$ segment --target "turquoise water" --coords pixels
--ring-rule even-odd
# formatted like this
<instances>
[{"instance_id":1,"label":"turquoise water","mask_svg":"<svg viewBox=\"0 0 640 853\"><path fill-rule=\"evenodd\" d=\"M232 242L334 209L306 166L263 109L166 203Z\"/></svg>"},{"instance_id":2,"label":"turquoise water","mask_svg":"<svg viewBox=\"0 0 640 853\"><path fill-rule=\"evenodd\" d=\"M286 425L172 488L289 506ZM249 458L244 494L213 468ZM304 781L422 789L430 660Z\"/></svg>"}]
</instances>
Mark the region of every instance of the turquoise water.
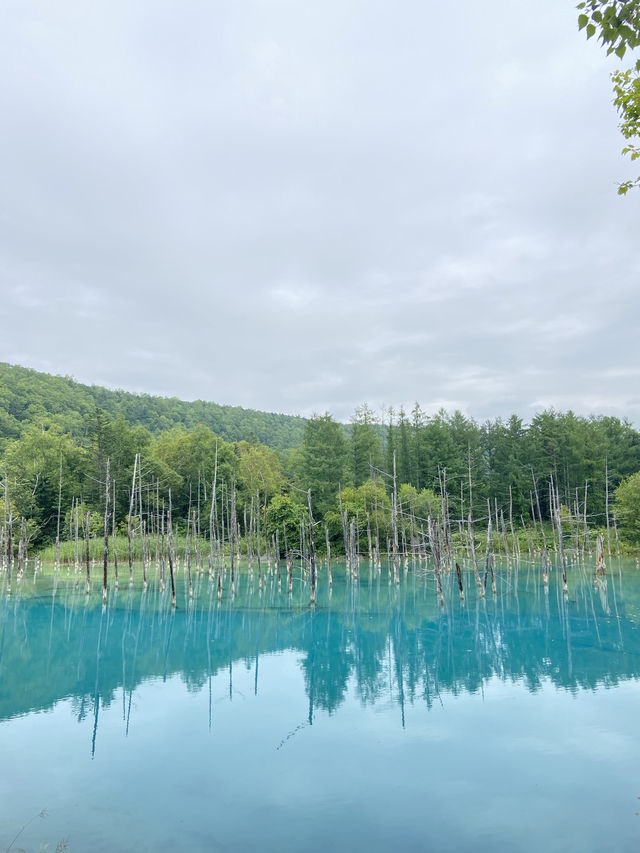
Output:
<instances>
[{"instance_id":1,"label":"turquoise water","mask_svg":"<svg viewBox=\"0 0 640 853\"><path fill-rule=\"evenodd\" d=\"M546 593L538 569L499 570L497 596L478 597L473 577L465 573L466 602L460 603L455 577L445 577L445 607L439 607L432 575L417 568L403 574L399 588L362 565L358 582L336 567L330 592L325 571L320 574L316 607L308 607L309 587L297 576L292 597L270 577L262 591L242 576L236 598L219 601L206 576L197 577L195 600L189 603L180 577L177 611L153 581L146 593L126 587L110 591L107 607L102 609L99 582L88 599L73 575L24 577L8 598L0 581L0 851L41 808L48 814L28 825L15 846L31 851L69 837L69 851L363 851L580 851L638 851L640 845L640 574L632 565L616 568L595 588L589 570L570 573L568 599L554 573Z\"/></svg>"}]
</instances>

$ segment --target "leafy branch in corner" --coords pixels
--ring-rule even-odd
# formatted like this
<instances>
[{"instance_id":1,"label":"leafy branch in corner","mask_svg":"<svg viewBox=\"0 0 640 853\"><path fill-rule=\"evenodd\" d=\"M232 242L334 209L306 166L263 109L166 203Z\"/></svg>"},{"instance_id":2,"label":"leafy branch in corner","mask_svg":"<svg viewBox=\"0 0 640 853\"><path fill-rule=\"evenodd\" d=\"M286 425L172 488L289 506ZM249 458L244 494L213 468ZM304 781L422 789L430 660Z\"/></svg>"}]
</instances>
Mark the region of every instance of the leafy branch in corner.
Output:
<instances>
[{"instance_id":1,"label":"leafy branch in corner","mask_svg":"<svg viewBox=\"0 0 640 853\"><path fill-rule=\"evenodd\" d=\"M599 40L608 55L614 54L622 60L628 50L632 50L640 45L640 3L636 0L625 2L602 0L585 0L576 6L580 11L578 19L579 29L584 29L589 39L599 32ZM625 70L615 72L611 75L614 89L614 103L621 120L619 127L623 136L628 143L622 148L622 153L634 161L640 158L640 147L629 140L640 139L640 59L633 66ZM631 188L640 187L640 177L622 182L618 187L618 194L625 195Z\"/></svg>"}]
</instances>

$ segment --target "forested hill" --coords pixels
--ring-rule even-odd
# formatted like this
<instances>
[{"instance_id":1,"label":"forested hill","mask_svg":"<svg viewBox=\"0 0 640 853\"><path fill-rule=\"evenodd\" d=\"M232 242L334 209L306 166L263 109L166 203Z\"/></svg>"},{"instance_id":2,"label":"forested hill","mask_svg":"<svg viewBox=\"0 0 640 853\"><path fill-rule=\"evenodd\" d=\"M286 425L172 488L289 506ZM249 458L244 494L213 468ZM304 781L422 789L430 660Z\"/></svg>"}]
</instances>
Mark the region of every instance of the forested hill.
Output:
<instances>
[{"instance_id":1,"label":"forested hill","mask_svg":"<svg viewBox=\"0 0 640 853\"><path fill-rule=\"evenodd\" d=\"M44 418L55 421L63 430L78 438L85 435L89 427L89 420L98 407L113 417L122 416L133 426L143 426L155 436L173 427L192 428L199 424L204 424L227 441L256 440L278 451L299 446L302 440L305 420L300 417L258 411L197 400L192 402L109 389L103 387L83 385L68 377L55 376L19 366L0 363L0 453L8 441L18 437L26 425Z\"/></svg>"}]
</instances>

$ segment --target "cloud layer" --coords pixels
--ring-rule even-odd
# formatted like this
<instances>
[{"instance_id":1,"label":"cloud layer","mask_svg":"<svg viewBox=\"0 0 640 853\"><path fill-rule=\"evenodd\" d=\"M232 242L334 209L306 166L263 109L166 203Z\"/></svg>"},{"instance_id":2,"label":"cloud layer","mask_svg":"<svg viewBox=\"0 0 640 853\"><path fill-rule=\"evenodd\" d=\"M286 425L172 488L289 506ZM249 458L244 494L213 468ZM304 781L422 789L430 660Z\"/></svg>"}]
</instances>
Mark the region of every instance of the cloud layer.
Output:
<instances>
[{"instance_id":1,"label":"cloud layer","mask_svg":"<svg viewBox=\"0 0 640 853\"><path fill-rule=\"evenodd\" d=\"M459 408L479 418L518 412L526 417L545 406L640 417L635 329L639 315L638 197L617 198L615 184L627 176L607 74L616 65L579 33L572 3L461 0L453 17L449 4L331 0L315 6L290 0L70 3L24 2L7 5L0 34L0 184L1 359L110 386L303 414L326 410L346 419L357 404Z\"/></svg>"}]
</instances>

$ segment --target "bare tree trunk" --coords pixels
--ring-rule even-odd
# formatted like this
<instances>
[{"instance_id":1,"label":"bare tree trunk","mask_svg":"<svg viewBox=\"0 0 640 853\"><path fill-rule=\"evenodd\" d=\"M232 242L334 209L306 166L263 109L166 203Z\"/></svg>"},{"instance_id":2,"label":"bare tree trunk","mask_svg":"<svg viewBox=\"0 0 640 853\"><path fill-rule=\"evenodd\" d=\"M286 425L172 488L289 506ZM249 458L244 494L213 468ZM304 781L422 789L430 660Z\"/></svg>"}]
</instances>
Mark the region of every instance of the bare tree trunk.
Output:
<instances>
[{"instance_id":1,"label":"bare tree trunk","mask_svg":"<svg viewBox=\"0 0 640 853\"><path fill-rule=\"evenodd\" d=\"M143 519L142 487L141 470L141 462L139 458L138 463L138 490L139 512L140 535L141 545L141 554L143 569L143 587L146 591L148 585L147 576L147 561L146 538L146 532L145 523Z\"/></svg>"},{"instance_id":2,"label":"bare tree trunk","mask_svg":"<svg viewBox=\"0 0 640 853\"><path fill-rule=\"evenodd\" d=\"M514 557L516 561L519 559L520 553L519 545L515 533L513 519L513 503L512 488L509 484L509 494L510 498L509 505L509 522L512 541L512 548L514 552Z\"/></svg>"},{"instance_id":3,"label":"bare tree trunk","mask_svg":"<svg viewBox=\"0 0 640 853\"><path fill-rule=\"evenodd\" d=\"M397 498L396 454L394 450L393 461L393 483L392 506L392 547L394 576L394 580L397 585L400 582L399 571L398 536L398 521Z\"/></svg>"},{"instance_id":4,"label":"bare tree trunk","mask_svg":"<svg viewBox=\"0 0 640 853\"><path fill-rule=\"evenodd\" d=\"M106 463L105 488L105 501L104 524L104 543L103 566L103 604L106 604L107 598L108 562L109 554L109 533L110 511L110 497L111 493L110 482L110 461L108 457Z\"/></svg>"},{"instance_id":5,"label":"bare tree trunk","mask_svg":"<svg viewBox=\"0 0 640 853\"><path fill-rule=\"evenodd\" d=\"M75 516L75 571L79 571L79 501L76 497Z\"/></svg>"},{"instance_id":6,"label":"bare tree trunk","mask_svg":"<svg viewBox=\"0 0 640 853\"><path fill-rule=\"evenodd\" d=\"M86 574L86 586L85 591L87 595L90 593L90 513L87 513L85 520L85 552Z\"/></svg>"},{"instance_id":7,"label":"bare tree trunk","mask_svg":"<svg viewBox=\"0 0 640 853\"><path fill-rule=\"evenodd\" d=\"M160 583L161 591L165 591L165 520L164 497L162 507L160 523L161 538L160 559Z\"/></svg>"},{"instance_id":8,"label":"bare tree trunk","mask_svg":"<svg viewBox=\"0 0 640 853\"><path fill-rule=\"evenodd\" d=\"M231 596L235 595L235 568L234 559L235 555L234 546L234 540L236 529L236 494L235 483L232 487L231 512L231 517L229 521L230 564L231 572Z\"/></svg>"},{"instance_id":9,"label":"bare tree trunk","mask_svg":"<svg viewBox=\"0 0 640 853\"><path fill-rule=\"evenodd\" d=\"M116 485L114 480L112 486L112 530L113 552L114 568L115 586L118 590L119 577L118 576L118 562L116 520Z\"/></svg>"},{"instance_id":10,"label":"bare tree trunk","mask_svg":"<svg viewBox=\"0 0 640 853\"><path fill-rule=\"evenodd\" d=\"M536 479L532 468L531 470L533 481L537 509L542 539L543 547L542 559L543 565L543 582L544 586L548 586L548 566L549 562L547 544L541 513L541 510L539 496ZM534 525L535 523L535 510L534 512ZM552 510L552 518L553 516L553 508Z\"/></svg>"},{"instance_id":11,"label":"bare tree trunk","mask_svg":"<svg viewBox=\"0 0 640 853\"><path fill-rule=\"evenodd\" d=\"M439 530L436 527L430 514L428 521L429 532L429 536L431 551L434 563L434 570L440 606L444 606L445 603L441 579L441 554Z\"/></svg>"},{"instance_id":12,"label":"bare tree trunk","mask_svg":"<svg viewBox=\"0 0 640 853\"><path fill-rule=\"evenodd\" d=\"M358 558L356 542L356 527L355 518L352 518L350 526L349 540L350 558L352 569L352 576L354 579L358 579Z\"/></svg>"},{"instance_id":13,"label":"bare tree trunk","mask_svg":"<svg viewBox=\"0 0 640 853\"><path fill-rule=\"evenodd\" d=\"M611 551L610 528L609 505L609 489L608 466L608 457L605 460L605 507L606 519L607 541L607 548L609 560L611 562Z\"/></svg>"},{"instance_id":14,"label":"bare tree trunk","mask_svg":"<svg viewBox=\"0 0 640 853\"><path fill-rule=\"evenodd\" d=\"M260 494L258 490L257 494L256 519L256 529L257 539L256 543L257 549L257 558L258 584L259 590L263 589L262 588L261 559L261 545L260 506Z\"/></svg>"},{"instance_id":15,"label":"bare tree trunk","mask_svg":"<svg viewBox=\"0 0 640 853\"><path fill-rule=\"evenodd\" d=\"M185 559L189 592L189 596L191 599L193 595L192 590L191 563L191 519L188 515L187 519L185 549Z\"/></svg>"},{"instance_id":16,"label":"bare tree trunk","mask_svg":"<svg viewBox=\"0 0 640 853\"><path fill-rule=\"evenodd\" d=\"M456 571L459 589L460 595L460 601L464 601L465 599L462 576L460 566L456 560Z\"/></svg>"},{"instance_id":17,"label":"bare tree trunk","mask_svg":"<svg viewBox=\"0 0 640 853\"><path fill-rule=\"evenodd\" d=\"M489 514L487 530L487 540L485 554L485 564L484 577L481 596L484 597L486 593L487 580L488 576L490 557L490 551L492 528L492 518L489 504Z\"/></svg>"},{"instance_id":18,"label":"bare tree trunk","mask_svg":"<svg viewBox=\"0 0 640 853\"><path fill-rule=\"evenodd\" d=\"M311 498L311 490L309 489L307 493L308 501L309 525L309 556L311 575L311 590L310 601L311 605L315 605L316 583L316 564L313 534L313 522Z\"/></svg>"},{"instance_id":19,"label":"bare tree trunk","mask_svg":"<svg viewBox=\"0 0 640 853\"><path fill-rule=\"evenodd\" d=\"M7 551L7 574L8 578L7 593L11 594L13 559L13 515L9 509L8 526Z\"/></svg>"},{"instance_id":20,"label":"bare tree trunk","mask_svg":"<svg viewBox=\"0 0 640 853\"><path fill-rule=\"evenodd\" d=\"M478 588L482 589L482 582L479 571L476 549L474 527L471 508L470 508L468 519L468 527L472 559L476 583Z\"/></svg>"},{"instance_id":21,"label":"bare tree trunk","mask_svg":"<svg viewBox=\"0 0 640 853\"><path fill-rule=\"evenodd\" d=\"M133 509L135 498L136 478L138 459L138 454L135 454L134 467L131 488L129 510L127 521L128 550L129 568L129 582L131 586L133 583L133 540L132 517Z\"/></svg>"},{"instance_id":22,"label":"bare tree trunk","mask_svg":"<svg viewBox=\"0 0 640 853\"><path fill-rule=\"evenodd\" d=\"M558 535L559 550L561 560L563 584L563 590L564 594L568 594L567 575L566 558L564 548L564 544L562 523L559 497L557 488L554 489L553 481L552 479L551 486L552 498L554 502L555 512L555 517Z\"/></svg>"},{"instance_id":23,"label":"bare tree trunk","mask_svg":"<svg viewBox=\"0 0 640 853\"><path fill-rule=\"evenodd\" d=\"M57 518L56 540L55 551L55 560L54 564L57 571L60 567L60 532L61 510L62 488L62 453L60 453L59 468L59 484L58 495Z\"/></svg>"},{"instance_id":24,"label":"bare tree trunk","mask_svg":"<svg viewBox=\"0 0 640 853\"><path fill-rule=\"evenodd\" d=\"M213 579L213 571L215 556L215 545L217 538L217 524L216 503L217 481L218 457L218 443L216 439L216 447L214 469L214 476L212 486L211 507L210 511L209 526L210 548L210 574Z\"/></svg>"},{"instance_id":25,"label":"bare tree trunk","mask_svg":"<svg viewBox=\"0 0 640 853\"><path fill-rule=\"evenodd\" d=\"M583 525L583 534L582 555L583 561L588 547L589 534L588 529L587 513L588 491L588 480L585 481L584 502Z\"/></svg>"},{"instance_id":26,"label":"bare tree trunk","mask_svg":"<svg viewBox=\"0 0 640 853\"><path fill-rule=\"evenodd\" d=\"M172 519L172 504L171 491L170 488L168 497L169 501L167 526L168 530L168 558L170 574L172 602L172 607L176 608L176 596L174 570L174 549L173 542Z\"/></svg>"},{"instance_id":27,"label":"bare tree trunk","mask_svg":"<svg viewBox=\"0 0 640 853\"><path fill-rule=\"evenodd\" d=\"M18 578L22 577L25 567L26 534L26 519L21 516L20 535L18 549Z\"/></svg>"},{"instance_id":28,"label":"bare tree trunk","mask_svg":"<svg viewBox=\"0 0 640 853\"><path fill-rule=\"evenodd\" d=\"M349 569L350 558L349 557L349 539L347 525L347 513L343 508L341 488L339 484L339 490L338 494L339 502L339 509L342 526L345 558L347 565L347 569Z\"/></svg>"},{"instance_id":29,"label":"bare tree trunk","mask_svg":"<svg viewBox=\"0 0 640 853\"><path fill-rule=\"evenodd\" d=\"M597 539L596 550L596 570L595 572L596 576L604 576L606 573L606 565L604 557L604 548L603 535L599 534Z\"/></svg>"},{"instance_id":30,"label":"bare tree trunk","mask_svg":"<svg viewBox=\"0 0 640 853\"><path fill-rule=\"evenodd\" d=\"M288 546L286 531L286 527L283 522L283 533L284 543L287 574L288 593L291 595L292 593L292 559L290 550Z\"/></svg>"}]
</instances>

